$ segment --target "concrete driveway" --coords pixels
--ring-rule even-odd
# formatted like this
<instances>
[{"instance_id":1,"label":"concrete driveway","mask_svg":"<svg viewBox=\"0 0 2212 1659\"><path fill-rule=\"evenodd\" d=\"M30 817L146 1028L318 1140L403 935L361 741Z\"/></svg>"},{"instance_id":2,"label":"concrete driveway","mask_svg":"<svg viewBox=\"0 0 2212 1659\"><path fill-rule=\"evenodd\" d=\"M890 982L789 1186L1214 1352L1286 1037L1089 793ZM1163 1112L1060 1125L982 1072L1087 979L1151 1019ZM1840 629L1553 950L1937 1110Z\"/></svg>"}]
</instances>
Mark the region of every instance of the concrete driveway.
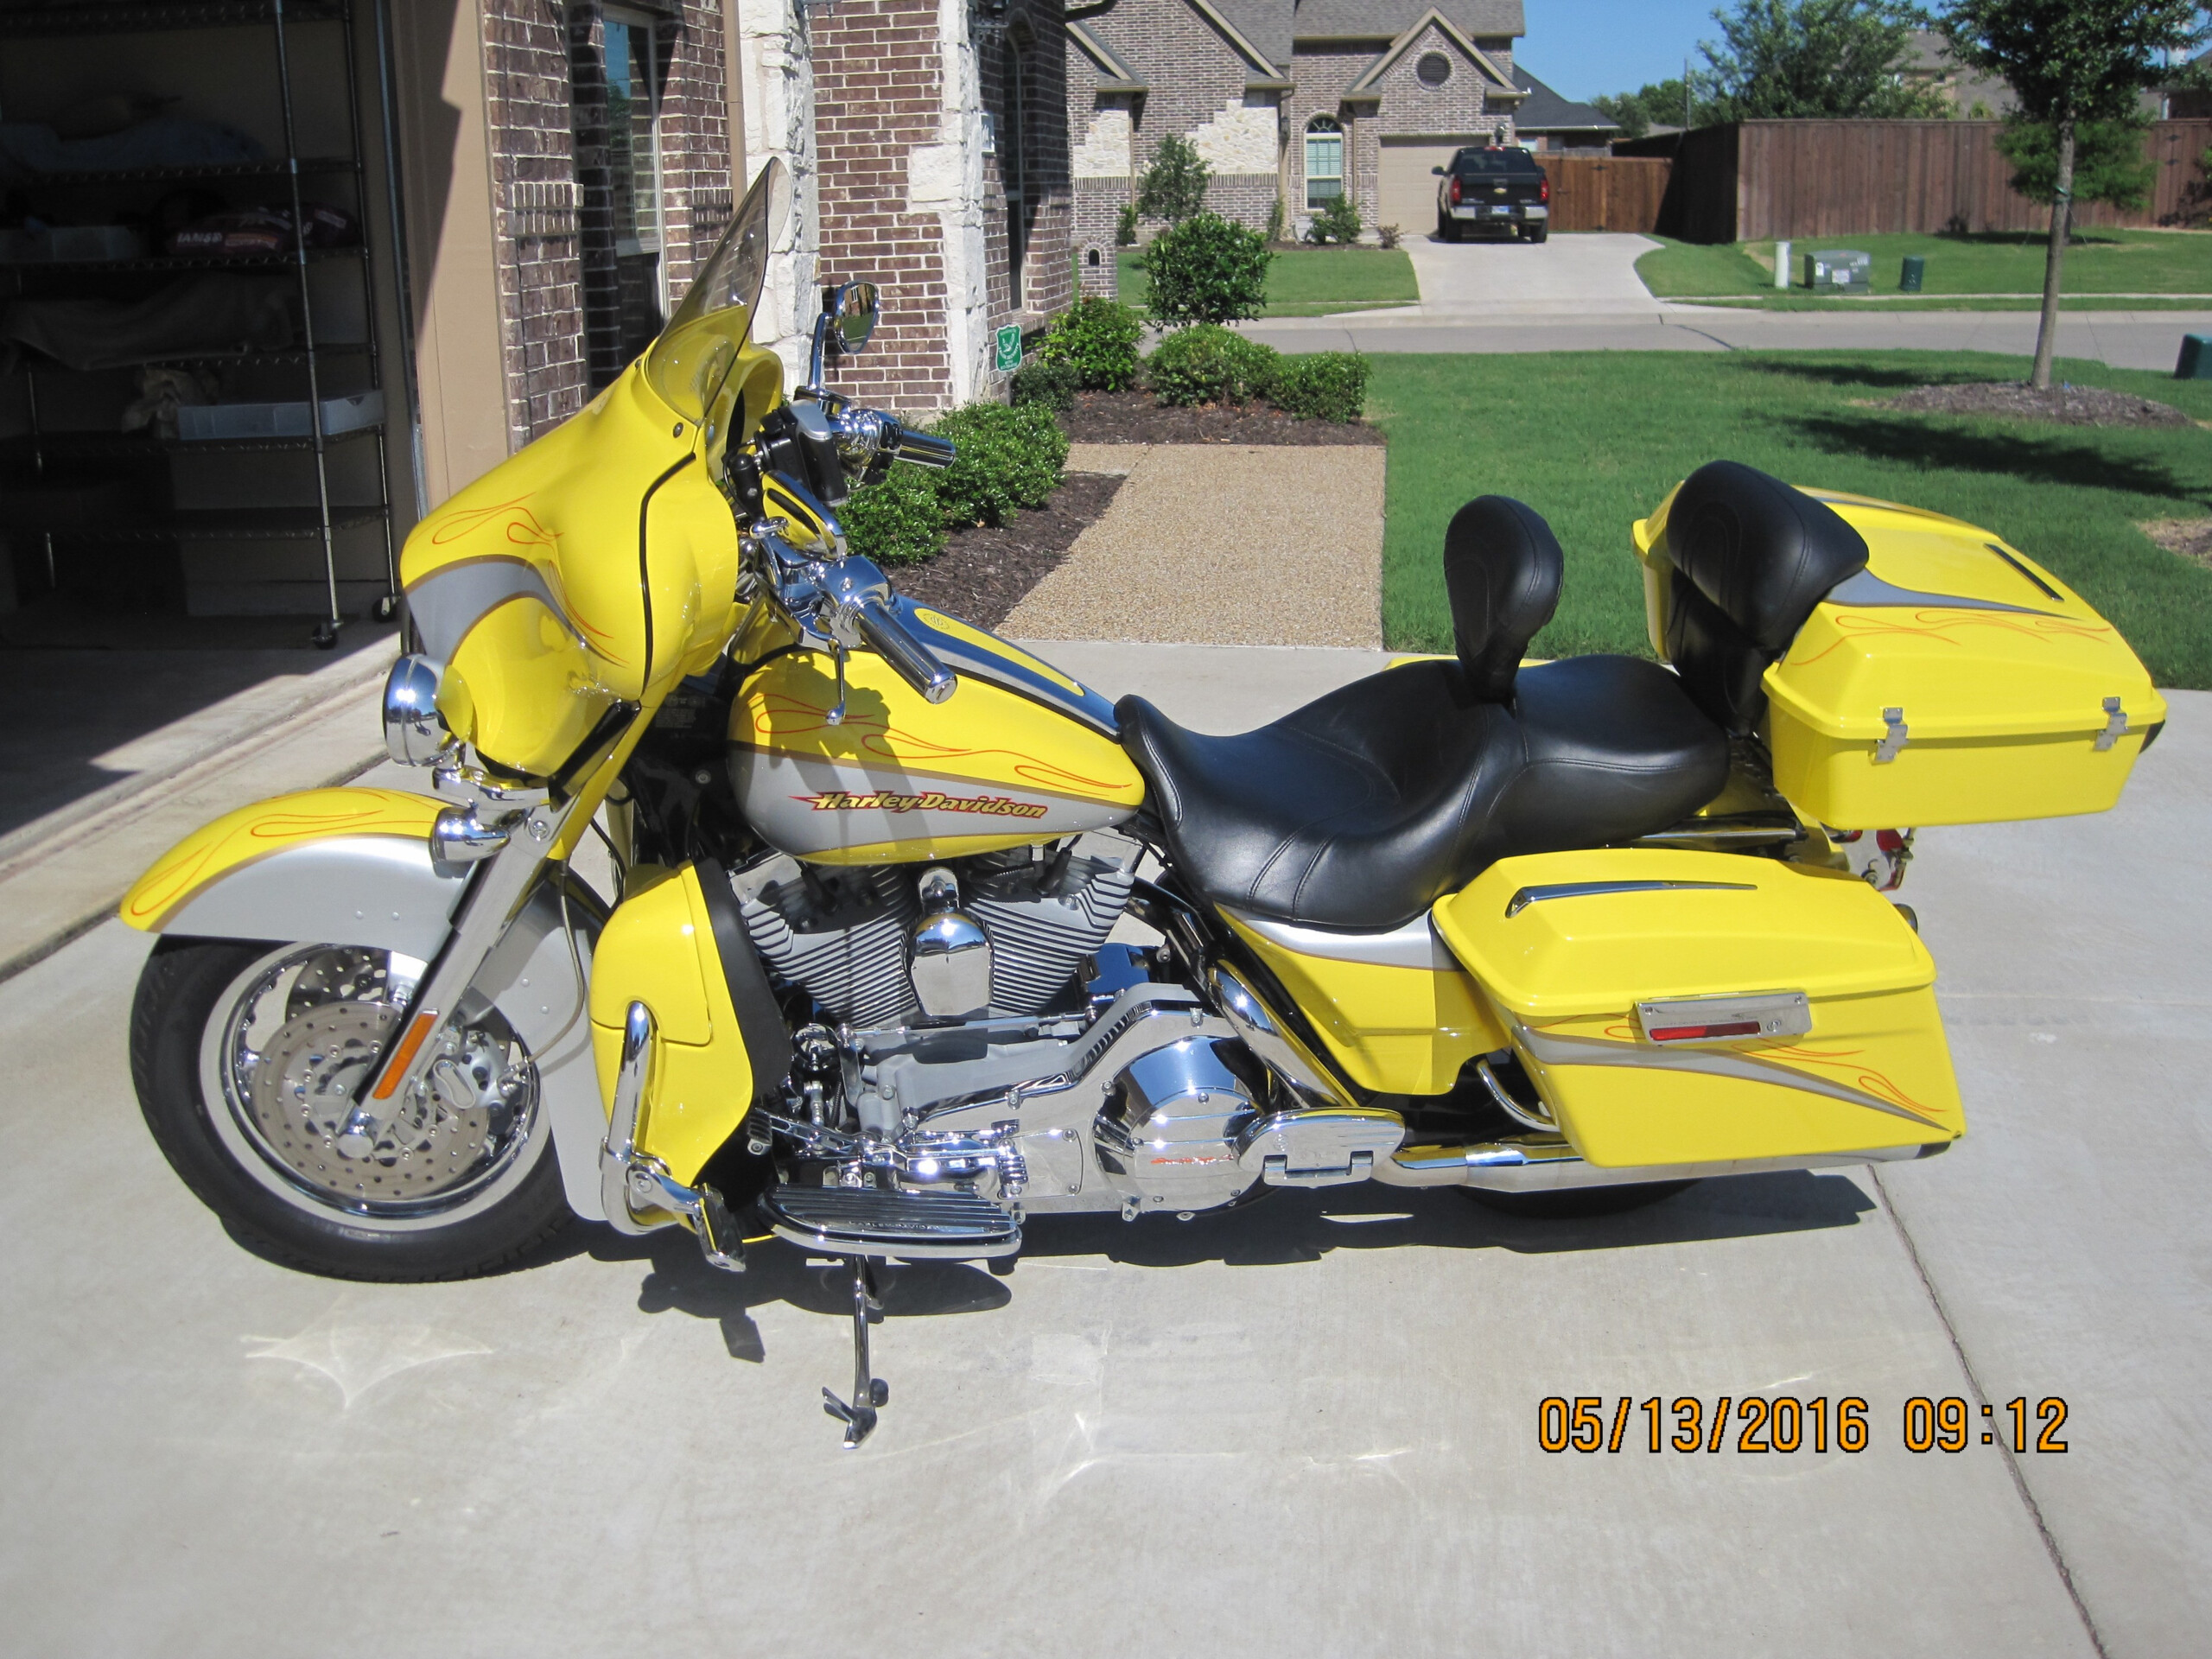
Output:
<instances>
[{"instance_id":1,"label":"concrete driveway","mask_svg":"<svg viewBox=\"0 0 2212 1659\"><path fill-rule=\"evenodd\" d=\"M1388 312L1389 318L1466 322L1479 319L1555 315L1581 317L1655 315L1659 306L1634 270L1636 259L1662 245L1634 234L1589 233L1553 236L1541 245L1519 241L1480 240L1446 244L1427 235L1409 238L1401 244L1412 259L1421 297L1418 308Z\"/></svg>"},{"instance_id":2,"label":"concrete driveway","mask_svg":"<svg viewBox=\"0 0 2212 1659\"><path fill-rule=\"evenodd\" d=\"M2212 879L2200 827L2212 788L2212 696L2183 694L2122 809L2101 818L1929 834L1910 887L1933 949L1974 1133L1948 1156L1885 1172L1713 1181L1637 1216L1581 1224L1517 1222L1445 1192L1292 1193L1212 1221L1039 1221L1010 1279L952 1264L898 1269L875 1351L893 1395L874 1440L843 1453L817 1390L850 1380L842 1289L824 1270L775 1245L738 1281L706 1271L688 1241L585 1235L527 1270L458 1286L351 1287L279 1270L239 1250L168 1172L137 1118L123 1037L143 938L110 923L0 987L9 1109L1 1119L0 1586L11 1652L500 1656L671 1644L741 1654L1195 1654L2167 1655L2197 1649L2211 1621L2211 1319L2203 1294L2212 1152L2202 1130L2212 1058ZM1869 1400L1866 1452L1648 1453L1637 1410L1619 1452L1545 1454L1536 1442L1540 1401L1759 1395ZM1109 695L1141 689L1193 724L1230 730L1372 668L1374 652L1059 644L1042 649ZM2065 1453L1909 1452L1900 1414L1909 1396L2068 1401Z\"/></svg>"}]
</instances>

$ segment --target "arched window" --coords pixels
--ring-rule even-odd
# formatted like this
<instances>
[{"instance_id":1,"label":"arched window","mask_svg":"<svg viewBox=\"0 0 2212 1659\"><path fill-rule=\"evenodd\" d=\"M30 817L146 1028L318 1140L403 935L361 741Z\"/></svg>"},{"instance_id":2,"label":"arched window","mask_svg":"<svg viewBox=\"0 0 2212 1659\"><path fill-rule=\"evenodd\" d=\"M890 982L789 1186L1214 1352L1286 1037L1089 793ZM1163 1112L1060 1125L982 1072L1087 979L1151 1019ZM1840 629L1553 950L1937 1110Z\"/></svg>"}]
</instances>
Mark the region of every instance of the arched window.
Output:
<instances>
[{"instance_id":1,"label":"arched window","mask_svg":"<svg viewBox=\"0 0 2212 1659\"><path fill-rule=\"evenodd\" d=\"M1325 208L1344 194L1344 135L1339 123L1332 117L1323 115L1313 118L1307 124L1304 139L1304 154L1306 207L1309 212Z\"/></svg>"}]
</instances>

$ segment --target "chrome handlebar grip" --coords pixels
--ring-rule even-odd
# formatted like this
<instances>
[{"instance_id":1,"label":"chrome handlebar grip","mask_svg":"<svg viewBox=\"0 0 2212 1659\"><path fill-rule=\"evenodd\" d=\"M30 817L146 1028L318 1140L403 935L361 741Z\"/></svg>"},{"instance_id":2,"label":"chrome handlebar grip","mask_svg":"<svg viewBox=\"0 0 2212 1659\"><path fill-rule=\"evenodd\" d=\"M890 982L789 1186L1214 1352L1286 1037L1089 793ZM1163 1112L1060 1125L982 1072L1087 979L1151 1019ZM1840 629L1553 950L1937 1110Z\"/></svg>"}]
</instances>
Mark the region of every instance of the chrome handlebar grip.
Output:
<instances>
[{"instance_id":1,"label":"chrome handlebar grip","mask_svg":"<svg viewBox=\"0 0 2212 1659\"><path fill-rule=\"evenodd\" d=\"M957 687L957 678L927 646L912 634L880 597L868 597L855 608L855 623L865 641L888 661L899 676L930 703L938 705L950 697Z\"/></svg>"},{"instance_id":2,"label":"chrome handlebar grip","mask_svg":"<svg viewBox=\"0 0 2212 1659\"><path fill-rule=\"evenodd\" d=\"M957 457L957 446L950 441L906 427L890 417L884 417L885 451L899 459L934 469L950 467Z\"/></svg>"}]
</instances>

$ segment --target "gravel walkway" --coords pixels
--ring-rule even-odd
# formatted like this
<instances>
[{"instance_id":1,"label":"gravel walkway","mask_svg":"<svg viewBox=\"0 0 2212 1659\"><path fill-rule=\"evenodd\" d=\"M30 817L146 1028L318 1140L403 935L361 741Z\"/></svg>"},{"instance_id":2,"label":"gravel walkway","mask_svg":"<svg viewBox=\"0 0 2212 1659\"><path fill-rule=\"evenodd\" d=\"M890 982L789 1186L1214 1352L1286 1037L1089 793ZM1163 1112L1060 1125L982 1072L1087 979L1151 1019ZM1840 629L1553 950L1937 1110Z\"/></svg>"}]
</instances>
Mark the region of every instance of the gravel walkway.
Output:
<instances>
[{"instance_id":1,"label":"gravel walkway","mask_svg":"<svg viewBox=\"0 0 2212 1659\"><path fill-rule=\"evenodd\" d=\"M1230 645L1284 645L1380 648L1379 578L1383 524L1384 449L1378 446L1165 445L1081 446L1068 465L1085 471L1126 467L1129 475L1103 516L1083 532L1069 556L1015 607L998 631L1015 638Z\"/></svg>"}]
</instances>

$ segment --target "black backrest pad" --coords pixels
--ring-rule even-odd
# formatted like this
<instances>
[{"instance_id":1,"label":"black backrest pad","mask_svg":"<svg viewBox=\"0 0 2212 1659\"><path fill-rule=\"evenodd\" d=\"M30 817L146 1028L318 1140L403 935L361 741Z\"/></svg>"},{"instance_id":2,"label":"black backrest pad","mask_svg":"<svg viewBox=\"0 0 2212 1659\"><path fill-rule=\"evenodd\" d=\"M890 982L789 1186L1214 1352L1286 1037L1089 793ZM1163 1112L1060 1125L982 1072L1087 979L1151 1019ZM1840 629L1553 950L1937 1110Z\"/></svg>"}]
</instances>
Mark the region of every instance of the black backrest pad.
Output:
<instances>
[{"instance_id":1,"label":"black backrest pad","mask_svg":"<svg viewBox=\"0 0 2212 1659\"><path fill-rule=\"evenodd\" d=\"M1564 555L1544 519L1525 504L1499 496L1485 496L1469 502L1454 515L1445 537L1444 567L1459 657L1479 701L1510 702L1516 670L1530 640L1549 620L1559 601Z\"/></svg>"},{"instance_id":2,"label":"black backrest pad","mask_svg":"<svg viewBox=\"0 0 2212 1659\"><path fill-rule=\"evenodd\" d=\"M1771 476L1740 463L1720 460L1701 467L1682 485L1669 511L1665 538L1670 562L1754 644L1772 653L1783 652L1829 588L1866 567L1869 552L1860 535L1831 508Z\"/></svg>"},{"instance_id":3,"label":"black backrest pad","mask_svg":"<svg viewBox=\"0 0 2212 1659\"><path fill-rule=\"evenodd\" d=\"M1863 537L1827 505L1749 466L1726 461L1708 463L1683 483L1669 512L1664 549L1673 565L1665 647L1691 697L1707 715L1734 734L1751 733L1766 709L1760 676L1786 649L1820 601L1834 585L1865 568L1868 555Z\"/></svg>"}]
</instances>

